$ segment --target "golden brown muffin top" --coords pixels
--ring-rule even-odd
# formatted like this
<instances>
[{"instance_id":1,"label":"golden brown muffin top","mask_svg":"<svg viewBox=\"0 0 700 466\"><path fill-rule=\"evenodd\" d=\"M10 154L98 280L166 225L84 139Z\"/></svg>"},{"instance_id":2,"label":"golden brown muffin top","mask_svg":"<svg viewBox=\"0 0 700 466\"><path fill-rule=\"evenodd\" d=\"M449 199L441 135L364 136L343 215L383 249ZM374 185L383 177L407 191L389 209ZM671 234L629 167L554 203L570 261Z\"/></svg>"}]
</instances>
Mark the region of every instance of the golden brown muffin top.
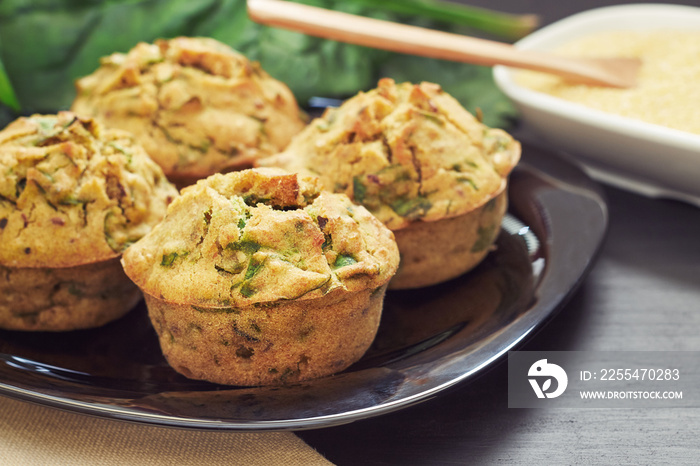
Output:
<instances>
[{"instance_id":1,"label":"golden brown muffin top","mask_svg":"<svg viewBox=\"0 0 700 466\"><path fill-rule=\"evenodd\" d=\"M204 177L226 169L252 165L252 160L281 151L305 125L294 96L286 85L268 75L259 65L222 43L210 38L179 37L171 40L158 40L154 44L140 43L126 54L116 53L103 58L97 71L76 81L77 96L71 109L81 114L98 117L108 126L130 131L169 177Z\"/></svg>"},{"instance_id":2,"label":"golden brown muffin top","mask_svg":"<svg viewBox=\"0 0 700 466\"><path fill-rule=\"evenodd\" d=\"M216 174L183 190L180 197L171 204L164 221L137 243L127 249L122 259L127 275L146 293L169 302L221 308L236 307L281 300L318 298L338 288L350 291L376 288L388 281L398 268L399 255L393 234L364 208L352 204L346 195L321 192L317 178L308 178L275 169L251 169L224 175Z\"/></svg>"},{"instance_id":3,"label":"golden brown muffin top","mask_svg":"<svg viewBox=\"0 0 700 466\"><path fill-rule=\"evenodd\" d=\"M116 257L131 243L139 239L164 217L167 204L177 196L177 191L166 179L162 171L133 140L129 134L122 131L104 129L92 119L82 118L70 112L61 112L56 115L35 115L17 119L0 132L0 264L15 267L68 267L100 261Z\"/></svg>"},{"instance_id":4,"label":"golden brown muffin top","mask_svg":"<svg viewBox=\"0 0 700 466\"><path fill-rule=\"evenodd\" d=\"M484 204L504 189L507 176L519 159L521 145L503 130L486 127L435 83L396 84L392 79L381 79L377 88L349 99L339 107L327 109L322 117L314 120L296 136L284 152L260 161L260 166L278 166L290 170L319 176L327 189L344 193L367 208L392 230L398 230L417 220L431 221L463 214Z\"/></svg>"}]
</instances>

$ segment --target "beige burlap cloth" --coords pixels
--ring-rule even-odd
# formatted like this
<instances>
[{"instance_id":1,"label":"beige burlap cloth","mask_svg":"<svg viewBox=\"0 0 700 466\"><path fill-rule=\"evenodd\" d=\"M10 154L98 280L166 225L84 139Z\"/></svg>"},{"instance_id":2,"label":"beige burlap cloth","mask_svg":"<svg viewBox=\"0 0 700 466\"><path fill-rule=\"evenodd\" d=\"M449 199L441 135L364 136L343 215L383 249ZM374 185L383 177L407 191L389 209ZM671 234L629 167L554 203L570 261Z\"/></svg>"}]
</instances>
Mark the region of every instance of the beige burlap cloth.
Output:
<instances>
[{"instance_id":1,"label":"beige burlap cloth","mask_svg":"<svg viewBox=\"0 0 700 466\"><path fill-rule=\"evenodd\" d=\"M0 464L9 466L40 465L117 465L121 466L160 465L204 465L208 466L223 465L328 465L332 464L291 432L263 432L259 433L198 431L144 425L87 416L14 400L0 396Z\"/></svg>"}]
</instances>

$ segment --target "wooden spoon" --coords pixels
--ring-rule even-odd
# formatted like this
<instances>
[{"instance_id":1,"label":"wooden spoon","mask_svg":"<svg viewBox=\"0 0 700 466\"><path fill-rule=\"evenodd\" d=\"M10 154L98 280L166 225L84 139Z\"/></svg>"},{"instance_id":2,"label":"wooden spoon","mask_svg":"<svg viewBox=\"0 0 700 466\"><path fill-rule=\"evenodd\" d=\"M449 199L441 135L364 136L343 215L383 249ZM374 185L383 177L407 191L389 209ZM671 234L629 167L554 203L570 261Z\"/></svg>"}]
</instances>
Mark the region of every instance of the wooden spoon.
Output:
<instances>
[{"instance_id":1,"label":"wooden spoon","mask_svg":"<svg viewBox=\"0 0 700 466\"><path fill-rule=\"evenodd\" d=\"M509 44L364 17L281 0L247 0L248 14L252 20L262 24L275 26L329 39L371 47L409 54L489 66L503 65L549 73L560 76L573 83L624 88L635 86L641 60L634 58L573 58L533 51L521 50Z\"/></svg>"}]
</instances>

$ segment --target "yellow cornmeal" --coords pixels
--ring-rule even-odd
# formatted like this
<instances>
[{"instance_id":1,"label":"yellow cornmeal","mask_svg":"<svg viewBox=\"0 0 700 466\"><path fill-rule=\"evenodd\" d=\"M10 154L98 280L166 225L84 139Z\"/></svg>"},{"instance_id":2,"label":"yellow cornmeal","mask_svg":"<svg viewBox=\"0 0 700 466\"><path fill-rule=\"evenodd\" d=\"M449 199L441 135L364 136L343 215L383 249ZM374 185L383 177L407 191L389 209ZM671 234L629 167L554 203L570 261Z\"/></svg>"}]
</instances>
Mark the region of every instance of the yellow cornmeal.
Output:
<instances>
[{"instance_id":1,"label":"yellow cornmeal","mask_svg":"<svg viewBox=\"0 0 700 466\"><path fill-rule=\"evenodd\" d=\"M557 53L575 56L606 56L639 57L643 63L639 73L637 87L626 89L608 88L566 84L560 78L540 73L525 71L518 73L516 80L520 85L593 108L607 112L693 133L700 134L700 119L697 112L700 101L700 32L660 30L647 32L635 31L620 31L600 33L580 38L556 49Z\"/></svg>"}]
</instances>

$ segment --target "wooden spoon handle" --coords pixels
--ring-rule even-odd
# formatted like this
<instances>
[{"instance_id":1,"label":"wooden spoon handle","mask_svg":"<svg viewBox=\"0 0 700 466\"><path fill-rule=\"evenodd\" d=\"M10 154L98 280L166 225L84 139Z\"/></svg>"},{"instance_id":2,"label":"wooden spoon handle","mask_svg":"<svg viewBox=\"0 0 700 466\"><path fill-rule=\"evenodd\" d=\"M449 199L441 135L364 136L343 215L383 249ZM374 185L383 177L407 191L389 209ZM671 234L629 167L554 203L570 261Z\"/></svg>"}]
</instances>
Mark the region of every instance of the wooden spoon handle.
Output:
<instances>
[{"instance_id":1,"label":"wooden spoon handle","mask_svg":"<svg viewBox=\"0 0 700 466\"><path fill-rule=\"evenodd\" d=\"M539 52L520 50L509 44L380 20L279 0L247 0L248 13L252 20L262 24L271 25L302 32L311 35L344 42L409 54L488 66L503 65L546 72L562 76L572 81L611 86L628 87L630 83L598 67L594 60L573 59Z\"/></svg>"}]
</instances>

